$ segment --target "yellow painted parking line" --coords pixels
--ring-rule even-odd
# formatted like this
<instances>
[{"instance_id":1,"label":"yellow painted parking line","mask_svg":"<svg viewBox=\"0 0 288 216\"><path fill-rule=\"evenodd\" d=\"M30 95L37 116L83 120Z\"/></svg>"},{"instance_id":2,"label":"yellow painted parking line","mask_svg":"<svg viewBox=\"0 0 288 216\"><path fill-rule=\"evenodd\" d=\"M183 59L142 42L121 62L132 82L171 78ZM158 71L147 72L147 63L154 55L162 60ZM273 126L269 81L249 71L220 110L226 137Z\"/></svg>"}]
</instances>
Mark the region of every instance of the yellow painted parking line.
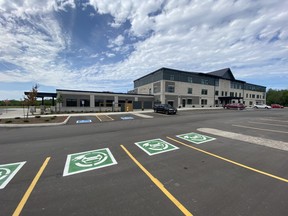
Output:
<instances>
[{"instance_id":1,"label":"yellow painted parking line","mask_svg":"<svg viewBox=\"0 0 288 216\"><path fill-rule=\"evenodd\" d=\"M184 215L189 216L187 215L192 216L192 213L189 212L174 196L167 190L163 184L148 171L129 151L122 145L120 145L122 148L126 153L134 162L150 179L170 200L179 208Z\"/></svg>"},{"instance_id":2,"label":"yellow painted parking line","mask_svg":"<svg viewBox=\"0 0 288 216\"><path fill-rule=\"evenodd\" d=\"M203 153L214 157L222 160L233 164L249 170L259 173L272 178L288 183L288 179L283 178L266 172L250 167L240 163L234 161L220 156L209 152L193 146L187 144L172 138L168 137L167 138L179 144L183 145L187 147Z\"/></svg>"},{"instance_id":3,"label":"yellow painted parking line","mask_svg":"<svg viewBox=\"0 0 288 216\"><path fill-rule=\"evenodd\" d=\"M273 130L269 129L265 129L253 127L241 125L231 125L236 127L247 128L257 130L267 131L272 132L283 133L287 133L288 135L288 132L286 131Z\"/></svg>"},{"instance_id":4,"label":"yellow painted parking line","mask_svg":"<svg viewBox=\"0 0 288 216\"><path fill-rule=\"evenodd\" d=\"M23 197L17 207L13 214L13 216L17 216L20 215L21 212L29 197L38 181L47 165L50 159L48 156L44 162L36 175L33 180Z\"/></svg>"}]
</instances>

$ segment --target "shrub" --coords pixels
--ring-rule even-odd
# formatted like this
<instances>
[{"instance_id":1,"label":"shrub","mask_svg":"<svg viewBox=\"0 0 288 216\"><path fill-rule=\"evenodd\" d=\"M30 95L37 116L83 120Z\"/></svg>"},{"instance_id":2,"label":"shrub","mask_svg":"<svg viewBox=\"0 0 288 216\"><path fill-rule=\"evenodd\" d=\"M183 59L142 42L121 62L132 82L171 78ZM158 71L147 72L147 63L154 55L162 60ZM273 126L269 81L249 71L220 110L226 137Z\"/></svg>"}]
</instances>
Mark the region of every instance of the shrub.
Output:
<instances>
[{"instance_id":1,"label":"shrub","mask_svg":"<svg viewBox=\"0 0 288 216\"><path fill-rule=\"evenodd\" d=\"M20 117L15 117L15 119L20 119Z\"/></svg>"},{"instance_id":2,"label":"shrub","mask_svg":"<svg viewBox=\"0 0 288 216\"><path fill-rule=\"evenodd\" d=\"M22 121L26 123L30 121L28 119L24 119L26 120L24 120Z\"/></svg>"},{"instance_id":3,"label":"shrub","mask_svg":"<svg viewBox=\"0 0 288 216\"><path fill-rule=\"evenodd\" d=\"M34 117L36 118L40 118L42 117L38 115L36 116Z\"/></svg>"},{"instance_id":4,"label":"shrub","mask_svg":"<svg viewBox=\"0 0 288 216\"><path fill-rule=\"evenodd\" d=\"M12 123L12 120L6 120L5 123Z\"/></svg>"},{"instance_id":5,"label":"shrub","mask_svg":"<svg viewBox=\"0 0 288 216\"><path fill-rule=\"evenodd\" d=\"M45 119L46 122L49 122L51 120L49 119Z\"/></svg>"}]
</instances>

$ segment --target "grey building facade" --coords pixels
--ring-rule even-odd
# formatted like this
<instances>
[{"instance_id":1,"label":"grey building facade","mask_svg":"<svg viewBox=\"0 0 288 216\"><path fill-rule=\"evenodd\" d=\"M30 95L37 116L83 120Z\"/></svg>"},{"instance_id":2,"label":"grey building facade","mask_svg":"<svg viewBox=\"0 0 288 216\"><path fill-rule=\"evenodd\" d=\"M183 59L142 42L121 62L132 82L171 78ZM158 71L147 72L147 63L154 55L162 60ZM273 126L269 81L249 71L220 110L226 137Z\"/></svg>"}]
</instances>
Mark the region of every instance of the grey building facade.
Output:
<instances>
[{"instance_id":1,"label":"grey building facade","mask_svg":"<svg viewBox=\"0 0 288 216\"><path fill-rule=\"evenodd\" d=\"M258 85L247 83L244 81L236 80L231 70L227 68L207 73L182 71L168 68L161 68L134 81L134 93L139 94L149 94L154 95L154 103L167 103L177 107L207 107L222 106L228 103L239 102L243 103L247 106L253 106L253 104L264 104L266 101L266 87Z\"/></svg>"}]
</instances>

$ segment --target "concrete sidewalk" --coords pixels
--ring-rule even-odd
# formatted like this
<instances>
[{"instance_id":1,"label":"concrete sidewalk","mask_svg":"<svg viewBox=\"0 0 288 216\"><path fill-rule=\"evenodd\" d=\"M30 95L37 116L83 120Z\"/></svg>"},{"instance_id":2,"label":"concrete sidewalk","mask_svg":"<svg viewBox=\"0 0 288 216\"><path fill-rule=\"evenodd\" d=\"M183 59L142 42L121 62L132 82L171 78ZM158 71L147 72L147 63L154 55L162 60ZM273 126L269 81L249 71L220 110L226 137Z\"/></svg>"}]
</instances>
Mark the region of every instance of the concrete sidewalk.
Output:
<instances>
[{"instance_id":1,"label":"concrete sidewalk","mask_svg":"<svg viewBox=\"0 0 288 216\"><path fill-rule=\"evenodd\" d=\"M49 123L27 124L0 124L0 127L23 127L44 126L50 126L63 125L67 123L70 117L77 116L83 116L104 115L114 115L125 114L129 113L137 115L143 115L148 114L154 112L154 110L152 109L149 109L145 110L137 110L130 112L106 112L96 113L98 112L90 113L72 113L66 114L68 113L58 114L50 114L40 115L39 110L36 110L36 114L35 112L32 116L30 112L28 118L33 118L38 115L42 117L63 116L68 116L68 117L64 122L58 123ZM7 109L0 109L0 119L6 119L19 117L22 118L26 117L27 113L27 109L23 110L23 108L9 108ZM178 112L185 111L207 110L215 110L224 109L221 107L206 107L202 108L178 108Z\"/></svg>"}]
</instances>

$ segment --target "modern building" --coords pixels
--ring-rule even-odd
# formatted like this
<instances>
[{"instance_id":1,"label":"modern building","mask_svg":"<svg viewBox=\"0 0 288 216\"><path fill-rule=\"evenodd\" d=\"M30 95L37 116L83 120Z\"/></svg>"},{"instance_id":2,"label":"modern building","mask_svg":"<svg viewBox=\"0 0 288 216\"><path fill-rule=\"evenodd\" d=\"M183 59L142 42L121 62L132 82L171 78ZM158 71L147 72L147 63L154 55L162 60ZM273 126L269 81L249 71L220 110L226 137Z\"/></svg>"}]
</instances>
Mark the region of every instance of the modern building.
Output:
<instances>
[{"instance_id":1,"label":"modern building","mask_svg":"<svg viewBox=\"0 0 288 216\"><path fill-rule=\"evenodd\" d=\"M134 81L134 89L128 93L103 92L57 89L55 93L38 93L37 97L42 98L42 104L44 97L51 97L54 104L54 98L56 98L57 105L52 107L53 110L82 112L129 111L136 109L151 109L155 103L167 103L177 107L212 107L223 106L228 103L240 102L249 107L255 104L264 104L266 101L266 87L248 83L240 80L236 80L234 76L229 68L213 71L209 73L195 72L189 72L166 68L161 68ZM25 94L29 94L27 91Z\"/></svg>"},{"instance_id":2,"label":"modern building","mask_svg":"<svg viewBox=\"0 0 288 216\"><path fill-rule=\"evenodd\" d=\"M58 98L61 97L61 111L73 111L77 112L81 111L90 112L121 111L131 111L134 109L151 109L153 105L154 97L153 95L145 94L123 93L105 92L87 91L71 90L57 89L56 91Z\"/></svg>"},{"instance_id":3,"label":"modern building","mask_svg":"<svg viewBox=\"0 0 288 216\"><path fill-rule=\"evenodd\" d=\"M247 106L253 106L253 104L264 104L266 100L266 87L248 83L240 80L236 80L230 69L226 68L208 73L182 71L166 68L161 68L134 81L134 93L154 95L154 99L155 103L167 103L177 107L207 107L222 106L228 103L240 102L245 104Z\"/></svg>"}]
</instances>

